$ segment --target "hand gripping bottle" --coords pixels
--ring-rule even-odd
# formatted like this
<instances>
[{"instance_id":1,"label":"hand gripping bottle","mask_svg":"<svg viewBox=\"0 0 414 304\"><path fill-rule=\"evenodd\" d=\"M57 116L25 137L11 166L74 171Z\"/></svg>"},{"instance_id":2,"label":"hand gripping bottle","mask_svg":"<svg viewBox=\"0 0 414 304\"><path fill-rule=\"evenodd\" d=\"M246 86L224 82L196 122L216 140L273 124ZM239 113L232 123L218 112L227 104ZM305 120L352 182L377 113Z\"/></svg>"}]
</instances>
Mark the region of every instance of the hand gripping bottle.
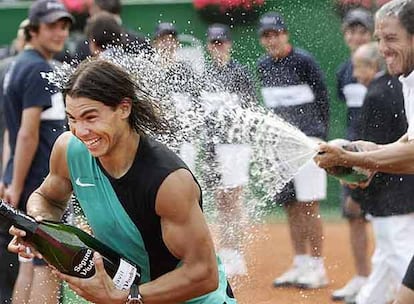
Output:
<instances>
[{"instance_id":1,"label":"hand gripping bottle","mask_svg":"<svg viewBox=\"0 0 414 304\"><path fill-rule=\"evenodd\" d=\"M357 167L334 166L326 169L327 173L348 184L357 184L362 183L368 181L371 173L367 170ZM329 144L337 146L342 148L348 151L356 152L360 152L357 145L353 144L349 141L344 139L335 139L328 142Z\"/></svg>"},{"instance_id":2,"label":"hand gripping bottle","mask_svg":"<svg viewBox=\"0 0 414 304\"><path fill-rule=\"evenodd\" d=\"M140 268L121 256L113 250L95 238L78 228L63 223L48 221L37 222L35 219L12 207L0 199L0 216L7 220L16 227L26 232L25 240L37 250L49 264L53 265L58 270L63 273L81 278L87 278L92 277L95 273L93 258L94 251L98 251L101 255L103 259L105 270L112 279L117 289L125 290L129 289L132 284L139 284L140 280Z\"/></svg>"}]
</instances>

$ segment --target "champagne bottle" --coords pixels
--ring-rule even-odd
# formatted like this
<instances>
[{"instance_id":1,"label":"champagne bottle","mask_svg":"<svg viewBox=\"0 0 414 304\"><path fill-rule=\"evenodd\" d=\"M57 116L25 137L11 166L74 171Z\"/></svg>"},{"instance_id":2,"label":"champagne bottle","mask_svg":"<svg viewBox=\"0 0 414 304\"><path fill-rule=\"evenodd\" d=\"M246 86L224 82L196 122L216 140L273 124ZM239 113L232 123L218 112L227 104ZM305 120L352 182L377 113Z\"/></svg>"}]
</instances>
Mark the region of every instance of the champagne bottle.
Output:
<instances>
[{"instance_id":1,"label":"champagne bottle","mask_svg":"<svg viewBox=\"0 0 414 304\"><path fill-rule=\"evenodd\" d=\"M98 251L102 256L105 269L109 276L111 276L117 289L125 290L130 288L131 284L139 284L140 280L140 268L121 256L113 250L95 238L80 229L73 226L57 222L45 221L38 222L33 218L14 208L2 200L0 200L0 217L3 217L16 227L26 232L25 240L37 250L49 264L53 265L58 270L63 273L81 278L87 278L92 277L95 273L93 258L94 251Z\"/></svg>"},{"instance_id":2,"label":"champagne bottle","mask_svg":"<svg viewBox=\"0 0 414 304\"><path fill-rule=\"evenodd\" d=\"M358 167L335 166L327 169L326 170L329 174L346 183L351 184L355 184L362 183L368 181L370 175L369 171ZM328 142L331 144L340 147L348 151L356 152L360 152L357 146L352 144L350 141L343 139L335 139Z\"/></svg>"}]
</instances>

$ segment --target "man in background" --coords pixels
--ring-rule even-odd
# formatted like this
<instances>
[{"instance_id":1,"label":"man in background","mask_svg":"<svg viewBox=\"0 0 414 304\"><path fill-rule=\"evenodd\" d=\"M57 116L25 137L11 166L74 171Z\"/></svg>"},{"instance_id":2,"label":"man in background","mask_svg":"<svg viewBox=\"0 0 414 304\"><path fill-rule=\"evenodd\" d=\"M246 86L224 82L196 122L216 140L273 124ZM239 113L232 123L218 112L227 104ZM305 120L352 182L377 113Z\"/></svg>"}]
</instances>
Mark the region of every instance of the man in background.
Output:
<instances>
[{"instance_id":1,"label":"man in background","mask_svg":"<svg viewBox=\"0 0 414 304\"><path fill-rule=\"evenodd\" d=\"M116 21L123 29L123 33L125 34L125 38L124 43L129 46L131 52L137 52L137 53L142 51L149 52L151 49L149 42L140 34L136 32L126 28L122 24L121 14L122 8L122 4L120 0L94 0L89 8L89 16L92 17L97 14L104 11L112 15ZM74 58L79 62L92 55L89 48L87 40L82 40L77 46L75 51Z\"/></svg>"},{"instance_id":2,"label":"man in background","mask_svg":"<svg viewBox=\"0 0 414 304\"><path fill-rule=\"evenodd\" d=\"M258 61L258 73L261 84L261 91L265 105L275 113L293 125L297 127L308 136L319 139L326 139L328 128L329 104L326 86L322 72L313 57L305 51L292 46L289 41L289 33L283 17L275 12L268 12L260 18L258 31L260 42L266 51L266 55ZM326 175L310 160L295 177L293 181L289 182L275 199L276 202L283 205L287 213L290 232L294 253L293 265L288 271L275 279L273 283L275 287L292 285L303 288L319 288L328 285L322 252L323 234L322 222L319 212L319 201L326 198Z\"/></svg>"},{"instance_id":3,"label":"man in background","mask_svg":"<svg viewBox=\"0 0 414 304\"><path fill-rule=\"evenodd\" d=\"M66 41L73 18L61 3L53 0L37 0L31 6L29 12L29 23L25 28L25 33L27 44L24 50L17 56L8 69L4 81L4 111L9 138L10 155L3 178L6 188L3 198L15 207L25 211L27 198L42 182L49 172L49 156L55 140L64 130L66 122L62 94L41 75L53 70L50 63L54 55L62 50ZM21 259L19 272L14 290L13 303L27 303L29 299L38 299L39 303L57 303L59 296L59 281L51 275L49 270L42 261L36 259L33 261Z\"/></svg>"},{"instance_id":4,"label":"man in background","mask_svg":"<svg viewBox=\"0 0 414 304\"><path fill-rule=\"evenodd\" d=\"M342 27L344 39L351 53L351 57L341 65L337 73L337 79L338 99L346 103L347 111L347 120L346 139L351 141L358 139L358 131L360 120L360 113L364 98L367 90L365 86L357 81L353 75L353 70L352 55L358 47L372 40L372 35L374 24L373 15L368 11L361 8L349 10L343 20ZM354 297L366 281L369 274L368 251L368 243L367 222L359 204L352 199L352 190L345 185L342 192L342 205L343 216L348 220L351 249L353 255L356 274L345 286L340 289L333 291L332 296L332 300L342 300L347 297Z\"/></svg>"},{"instance_id":5,"label":"man in background","mask_svg":"<svg viewBox=\"0 0 414 304\"><path fill-rule=\"evenodd\" d=\"M333 166L343 166L350 167L357 166L365 169L387 173L408 174L414 173L414 74L414 1L400 0L392 0L378 10L375 17L375 35L379 43L379 49L381 54L385 59L388 70L391 75L399 76L402 83L404 99L404 106L408 124L407 132L398 140L388 145L378 145L372 142L363 141L358 143L366 152L352 152L327 144L320 144L319 153L314 159L321 168L329 168ZM396 304L410 304L414 302L414 257L410 263L397 296Z\"/></svg>"},{"instance_id":6,"label":"man in background","mask_svg":"<svg viewBox=\"0 0 414 304\"><path fill-rule=\"evenodd\" d=\"M369 303L384 304L389 303L395 296L414 251L411 243L414 227L414 175L401 175L382 173L376 173L367 188L363 189L358 188L352 191L351 196L360 206L364 213L371 215L370 220L372 224L375 241L375 250L372 257L372 271L365 283L356 295L345 297L346 303L371 304ZM389 75L384 69L384 64L375 41L361 46L353 54L354 75L359 82L368 88L360 114L359 134L358 138L384 145L394 142L407 132L407 121L404 111L404 100L401 85L397 77Z\"/></svg>"},{"instance_id":7,"label":"man in background","mask_svg":"<svg viewBox=\"0 0 414 304\"><path fill-rule=\"evenodd\" d=\"M9 303L12 296L13 286L16 280L18 271L18 262L17 255L11 253L7 251L7 244L10 240L10 236L8 233L8 224L2 221L0 224L0 304ZM15 58L15 56L11 56L0 61L0 152L1 157L0 162L0 168L1 176L3 176L4 169L10 154L8 139L8 133L5 127L4 117L3 84L5 75L8 68ZM27 25L29 21L26 19L20 23L17 33L17 37L14 41L14 45L19 48L15 49L20 53L23 49L26 42L24 33L24 29ZM2 179L0 182L0 197L3 197L4 193L4 184Z\"/></svg>"},{"instance_id":8,"label":"man in background","mask_svg":"<svg viewBox=\"0 0 414 304\"><path fill-rule=\"evenodd\" d=\"M219 240L220 246L219 254L225 266L227 277L247 274L247 268L243 252L243 233L247 218L243 211L243 190L249 180L249 171L251 150L250 146L242 142L229 141L228 134L231 125L224 118L218 119L218 114L222 114L233 107L249 107L257 102L253 79L247 69L231 57L232 41L230 30L228 26L223 24L213 24L207 28L207 49L210 60L206 66L203 79L210 84L207 91L201 96L202 103L205 107L205 119L207 127L207 137L205 162L208 164L203 172L210 182L212 190L215 194L216 206L219 213L218 215L220 234Z\"/></svg>"}]
</instances>

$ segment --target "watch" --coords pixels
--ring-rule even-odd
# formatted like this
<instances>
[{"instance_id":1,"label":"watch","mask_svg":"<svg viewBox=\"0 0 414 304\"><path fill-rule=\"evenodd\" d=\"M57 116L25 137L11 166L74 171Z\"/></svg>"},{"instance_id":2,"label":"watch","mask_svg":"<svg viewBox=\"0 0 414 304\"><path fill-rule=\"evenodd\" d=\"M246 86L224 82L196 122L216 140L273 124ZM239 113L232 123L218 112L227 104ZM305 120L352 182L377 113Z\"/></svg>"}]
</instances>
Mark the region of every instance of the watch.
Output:
<instances>
[{"instance_id":1,"label":"watch","mask_svg":"<svg viewBox=\"0 0 414 304\"><path fill-rule=\"evenodd\" d=\"M140 294L139 290L139 286L136 284L132 284L130 290L130 292L128 296L126 304L144 304L142 295Z\"/></svg>"}]
</instances>

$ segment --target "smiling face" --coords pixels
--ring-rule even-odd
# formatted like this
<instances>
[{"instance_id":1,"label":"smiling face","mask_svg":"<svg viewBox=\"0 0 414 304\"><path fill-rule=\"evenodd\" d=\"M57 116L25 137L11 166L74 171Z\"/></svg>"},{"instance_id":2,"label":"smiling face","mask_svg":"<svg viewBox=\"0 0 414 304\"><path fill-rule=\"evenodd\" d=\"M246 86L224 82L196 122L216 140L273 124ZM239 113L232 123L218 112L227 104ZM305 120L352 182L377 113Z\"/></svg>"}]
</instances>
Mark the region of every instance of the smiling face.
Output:
<instances>
[{"instance_id":1,"label":"smiling face","mask_svg":"<svg viewBox=\"0 0 414 304\"><path fill-rule=\"evenodd\" d=\"M265 49L271 57L276 58L282 58L286 55L286 51L290 45L289 42L289 37L287 31L279 31L269 30L271 31L266 31L262 34L260 38L260 42Z\"/></svg>"},{"instance_id":2,"label":"smiling face","mask_svg":"<svg viewBox=\"0 0 414 304\"><path fill-rule=\"evenodd\" d=\"M396 16L386 16L381 18L377 18L375 24L375 37L379 43L379 51L384 58L389 72L393 75L408 75L414 68L414 35L409 34L405 28L402 25Z\"/></svg>"},{"instance_id":3,"label":"smiling face","mask_svg":"<svg viewBox=\"0 0 414 304\"><path fill-rule=\"evenodd\" d=\"M80 140L85 144L92 156L97 157L104 157L112 155L118 146L122 146L122 138L129 133L131 129L128 123L128 118L131 112L131 103L127 98L114 108L108 106L99 101L94 100L84 97L73 97L66 95L66 111L71 132Z\"/></svg>"},{"instance_id":4,"label":"smiling face","mask_svg":"<svg viewBox=\"0 0 414 304\"><path fill-rule=\"evenodd\" d=\"M65 42L69 35L70 21L69 19L61 19L53 23L40 23L37 31L30 31L31 37L32 37L30 43L48 59L53 57L53 55L62 51L64 46Z\"/></svg>"}]
</instances>

